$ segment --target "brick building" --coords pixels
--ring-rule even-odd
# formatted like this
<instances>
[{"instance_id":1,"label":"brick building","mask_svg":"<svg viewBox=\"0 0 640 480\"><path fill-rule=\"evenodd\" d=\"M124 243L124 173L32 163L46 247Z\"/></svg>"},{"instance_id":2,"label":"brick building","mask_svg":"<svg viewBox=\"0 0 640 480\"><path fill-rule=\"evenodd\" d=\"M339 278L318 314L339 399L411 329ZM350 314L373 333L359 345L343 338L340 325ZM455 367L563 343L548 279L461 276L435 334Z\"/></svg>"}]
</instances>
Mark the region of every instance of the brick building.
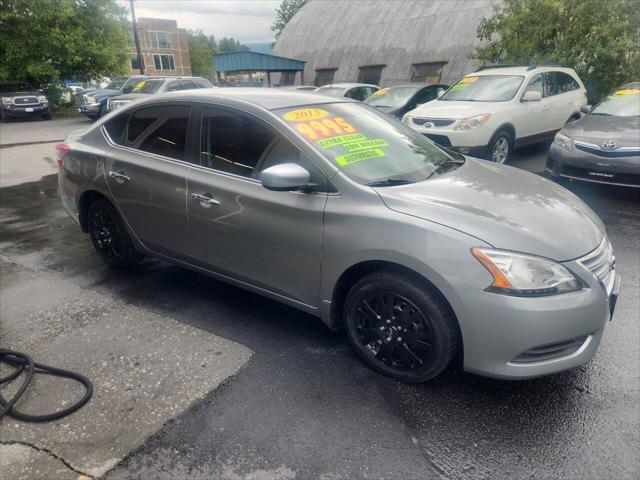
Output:
<instances>
[{"instance_id":1,"label":"brick building","mask_svg":"<svg viewBox=\"0 0 640 480\"><path fill-rule=\"evenodd\" d=\"M176 20L148 18L137 18L137 24L139 41L145 69L145 74L167 76L188 76L192 74L186 29L179 29ZM140 74L135 43L131 29L130 48L130 66L132 74Z\"/></svg>"}]
</instances>

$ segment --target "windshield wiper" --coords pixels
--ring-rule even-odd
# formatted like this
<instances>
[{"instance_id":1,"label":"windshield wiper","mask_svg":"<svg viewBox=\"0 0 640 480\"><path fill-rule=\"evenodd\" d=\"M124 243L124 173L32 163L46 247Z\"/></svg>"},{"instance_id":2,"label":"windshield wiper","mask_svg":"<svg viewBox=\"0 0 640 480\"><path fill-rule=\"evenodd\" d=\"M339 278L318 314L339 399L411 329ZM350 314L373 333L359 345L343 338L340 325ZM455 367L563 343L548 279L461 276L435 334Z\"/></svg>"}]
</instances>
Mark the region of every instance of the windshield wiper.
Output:
<instances>
[{"instance_id":1,"label":"windshield wiper","mask_svg":"<svg viewBox=\"0 0 640 480\"><path fill-rule=\"evenodd\" d=\"M385 179L387 180L383 180L371 182L366 184L367 186L374 187L393 186L400 185L404 185L413 183L415 183L409 180L399 179Z\"/></svg>"}]
</instances>

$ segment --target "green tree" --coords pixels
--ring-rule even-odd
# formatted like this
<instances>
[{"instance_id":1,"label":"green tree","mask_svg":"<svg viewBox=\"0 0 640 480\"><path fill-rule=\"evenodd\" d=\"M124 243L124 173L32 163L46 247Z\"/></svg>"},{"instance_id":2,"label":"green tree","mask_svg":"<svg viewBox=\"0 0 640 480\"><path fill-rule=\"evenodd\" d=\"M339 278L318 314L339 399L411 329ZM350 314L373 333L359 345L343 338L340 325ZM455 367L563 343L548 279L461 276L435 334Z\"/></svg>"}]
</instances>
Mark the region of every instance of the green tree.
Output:
<instances>
[{"instance_id":1,"label":"green tree","mask_svg":"<svg viewBox=\"0 0 640 480\"><path fill-rule=\"evenodd\" d=\"M214 75L212 56L215 50L211 46L208 37L200 30L195 31L189 30L187 34L190 58L191 60L192 74L195 76L200 76L208 78L212 78ZM209 37L215 41L213 37Z\"/></svg>"},{"instance_id":2,"label":"green tree","mask_svg":"<svg viewBox=\"0 0 640 480\"><path fill-rule=\"evenodd\" d=\"M236 40L232 37L228 38L224 37L217 42L217 53L240 51L247 51L250 49L245 45L241 44L240 42Z\"/></svg>"},{"instance_id":3,"label":"green tree","mask_svg":"<svg viewBox=\"0 0 640 480\"><path fill-rule=\"evenodd\" d=\"M280 6L276 10L276 19L271 29L275 34L275 38L278 39L288 22L302 7L308 0L282 0Z\"/></svg>"},{"instance_id":4,"label":"green tree","mask_svg":"<svg viewBox=\"0 0 640 480\"><path fill-rule=\"evenodd\" d=\"M541 64L546 63L561 64L575 69L587 86L591 101L597 101L611 89L626 82L640 79L640 9L636 0L504 0L493 12L492 17L483 19L478 28L478 37L485 42L475 53L475 57L490 63L519 64Z\"/></svg>"},{"instance_id":5,"label":"green tree","mask_svg":"<svg viewBox=\"0 0 640 480\"><path fill-rule=\"evenodd\" d=\"M124 10L117 6L114 0L0 0L0 79L28 81L40 85L65 79L85 80L125 72L128 59L128 27Z\"/></svg>"}]
</instances>

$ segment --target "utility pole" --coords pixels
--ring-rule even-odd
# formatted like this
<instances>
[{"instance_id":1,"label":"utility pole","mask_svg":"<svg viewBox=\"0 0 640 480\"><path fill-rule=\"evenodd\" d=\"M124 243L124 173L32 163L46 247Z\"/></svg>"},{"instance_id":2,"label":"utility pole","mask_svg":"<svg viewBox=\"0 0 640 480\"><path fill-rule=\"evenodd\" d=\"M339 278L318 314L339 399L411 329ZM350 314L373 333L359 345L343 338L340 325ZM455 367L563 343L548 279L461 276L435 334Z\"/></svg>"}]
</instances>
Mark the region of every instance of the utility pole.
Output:
<instances>
[{"instance_id":1,"label":"utility pole","mask_svg":"<svg viewBox=\"0 0 640 480\"><path fill-rule=\"evenodd\" d=\"M132 22L134 37L136 48L138 61L140 69L140 73L143 75L145 74L144 67L144 61L142 56L137 28L135 11L134 0L130 0L130 5L132 17Z\"/></svg>"}]
</instances>

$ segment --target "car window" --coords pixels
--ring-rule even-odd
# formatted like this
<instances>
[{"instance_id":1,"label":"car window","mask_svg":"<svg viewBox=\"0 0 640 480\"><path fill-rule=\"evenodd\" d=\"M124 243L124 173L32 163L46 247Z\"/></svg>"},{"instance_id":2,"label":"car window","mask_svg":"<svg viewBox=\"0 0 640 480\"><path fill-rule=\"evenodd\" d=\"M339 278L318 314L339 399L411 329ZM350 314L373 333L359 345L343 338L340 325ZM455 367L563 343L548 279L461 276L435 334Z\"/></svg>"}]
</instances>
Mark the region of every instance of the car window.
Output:
<instances>
[{"instance_id":1,"label":"car window","mask_svg":"<svg viewBox=\"0 0 640 480\"><path fill-rule=\"evenodd\" d=\"M109 137L115 144L125 145L125 137L124 135L129 117L129 113L126 113L117 115L113 118L104 124L104 128L107 133Z\"/></svg>"},{"instance_id":2,"label":"car window","mask_svg":"<svg viewBox=\"0 0 640 480\"><path fill-rule=\"evenodd\" d=\"M127 146L133 146L145 131L160 118L160 108L149 108L139 110L134 114L129 123L127 131L126 142Z\"/></svg>"},{"instance_id":3,"label":"car window","mask_svg":"<svg viewBox=\"0 0 640 480\"><path fill-rule=\"evenodd\" d=\"M184 82L178 81L174 81L170 82L167 88L167 92L183 90L182 83Z\"/></svg>"},{"instance_id":4,"label":"car window","mask_svg":"<svg viewBox=\"0 0 640 480\"><path fill-rule=\"evenodd\" d=\"M213 108L208 108L203 112L201 136L201 161L204 166L224 172L247 177L254 177L254 170L266 149L275 138L275 133L265 125L252 117L228 110Z\"/></svg>"},{"instance_id":5,"label":"car window","mask_svg":"<svg viewBox=\"0 0 640 480\"><path fill-rule=\"evenodd\" d=\"M530 91L539 92L543 98L545 96L543 80L543 74L538 74L532 77L527 86L525 90L525 93Z\"/></svg>"},{"instance_id":6,"label":"car window","mask_svg":"<svg viewBox=\"0 0 640 480\"><path fill-rule=\"evenodd\" d=\"M180 82L180 90L185 90L201 88L201 87L194 82L190 80L184 80Z\"/></svg>"},{"instance_id":7,"label":"car window","mask_svg":"<svg viewBox=\"0 0 640 480\"><path fill-rule=\"evenodd\" d=\"M412 102L415 105L422 104L433 100L437 97L438 91L443 89L438 89L430 87L424 88L417 93Z\"/></svg>"},{"instance_id":8,"label":"car window","mask_svg":"<svg viewBox=\"0 0 640 480\"><path fill-rule=\"evenodd\" d=\"M551 96L560 94L579 89L580 87L578 83L568 74L561 72L547 72L545 75L545 81L547 93L547 96Z\"/></svg>"},{"instance_id":9,"label":"car window","mask_svg":"<svg viewBox=\"0 0 640 480\"><path fill-rule=\"evenodd\" d=\"M357 100L362 101L367 98L371 94L373 89L369 87L355 87L347 91L344 97L351 98Z\"/></svg>"},{"instance_id":10,"label":"car window","mask_svg":"<svg viewBox=\"0 0 640 480\"><path fill-rule=\"evenodd\" d=\"M185 160L186 142L190 109L185 106L177 106L175 107L165 107L157 108L158 112L158 118L154 123L138 148L139 150L180 160Z\"/></svg>"}]
</instances>

